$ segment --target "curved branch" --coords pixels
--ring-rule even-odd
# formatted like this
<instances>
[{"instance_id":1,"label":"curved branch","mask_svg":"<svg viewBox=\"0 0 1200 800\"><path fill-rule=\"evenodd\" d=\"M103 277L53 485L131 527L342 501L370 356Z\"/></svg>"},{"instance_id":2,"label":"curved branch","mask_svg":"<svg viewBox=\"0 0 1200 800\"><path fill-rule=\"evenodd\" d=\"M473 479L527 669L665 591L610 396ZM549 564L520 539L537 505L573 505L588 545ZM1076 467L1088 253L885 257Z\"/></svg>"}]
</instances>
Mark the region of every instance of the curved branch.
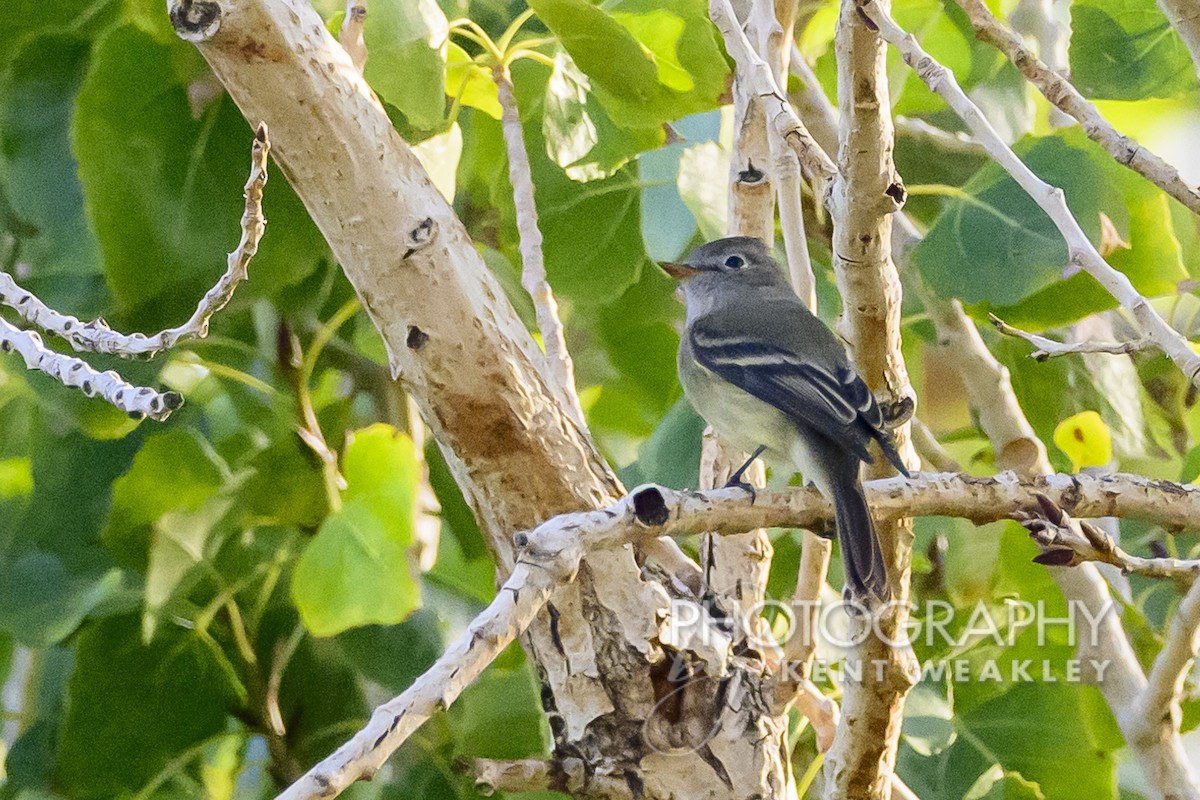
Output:
<instances>
[{"instance_id":1,"label":"curved branch","mask_svg":"<svg viewBox=\"0 0 1200 800\"><path fill-rule=\"evenodd\" d=\"M207 336L210 318L229 302L238 284L247 278L249 263L257 251L266 223L262 210L262 197L267 178L267 161L270 145L265 122L256 127L253 146L251 171L244 188L245 207L241 222L241 238L237 247L228 257L227 270L201 300L192 316L182 325L150 335L140 333L126 334L111 330L103 318L84 323L75 317L62 314L49 307L31 293L20 288L8 273L0 272L0 302L14 309L26 321L67 341L76 351L106 353L128 358L150 358L182 341Z\"/></svg>"},{"instance_id":2,"label":"curved branch","mask_svg":"<svg viewBox=\"0 0 1200 800\"><path fill-rule=\"evenodd\" d=\"M1025 44L1020 36L997 19L981 0L956 0L967 14L978 38L1003 52L1029 82L1041 92L1050 103L1077 121L1087 136L1107 150L1117 162L1136 172L1155 184L1195 213L1200 214L1200 190L1184 181L1177 169L1129 137L1119 133L1073 85L1035 55Z\"/></svg>"}]
</instances>

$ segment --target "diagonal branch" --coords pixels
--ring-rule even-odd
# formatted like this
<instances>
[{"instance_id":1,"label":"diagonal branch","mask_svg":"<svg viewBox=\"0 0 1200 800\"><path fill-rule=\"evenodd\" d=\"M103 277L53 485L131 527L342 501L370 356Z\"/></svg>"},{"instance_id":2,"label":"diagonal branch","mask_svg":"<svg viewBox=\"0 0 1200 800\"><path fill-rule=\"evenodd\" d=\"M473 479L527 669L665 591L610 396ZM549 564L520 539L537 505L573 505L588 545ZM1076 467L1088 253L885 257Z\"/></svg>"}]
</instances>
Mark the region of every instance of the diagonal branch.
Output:
<instances>
[{"instance_id":1,"label":"diagonal branch","mask_svg":"<svg viewBox=\"0 0 1200 800\"><path fill-rule=\"evenodd\" d=\"M1143 702L1139 705L1143 711L1142 721L1148 733L1154 732L1165 714L1171 718L1174 727L1178 728L1180 711L1179 704L1185 688L1186 677L1200 649L1200 580L1195 580L1176 612L1163 646L1156 657L1149 674Z\"/></svg>"},{"instance_id":2,"label":"diagonal branch","mask_svg":"<svg viewBox=\"0 0 1200 800\"><path fill-rule=\"evenodd\" d=\"M513 191L522 264L522 283L534 303L538 327L543 341L550 382L556 389L560 400L579 426L584 427L584 420L575 386L573 364L567 348L555 298L546 277L543 250L543 239L539 226L530 163L524 140L514 89L507 65L498 64L493 71L502 110L502 129L507 151L509 176Z\"/></svg>"},{"instance_id":3,"label":"diagonal branch","mask_svg":"<svg viewBox=\"0 0 1200 800\"><path fill-rule=\"evenodd\" d=\"M270 148L266 124L260 123L256 130L252 150L251 171L244 188L245 205L241 223L241 238L237 247L228 257L227 270L201 300L192 316L184 324L148 336L142 333L124 334L111 330L106 322L100 318L84 323L75 317L62 314L49 307L31 293L19 287L7 273L0 272L0 302L14 309L26 321L67 341L76 351L106 353L128 358L150 358L184 340L206 337L210 318L229 302L237 285L247 278L249 264L256 252L267 223L262 212L262 197L267 178L267 158Z\"/></svg>"},{"instance_id":4,"label":"diagonal branch","mask_svg":"<svg viewBox=\"0 0 1200 800\"><path fill-rule=\"evenodd\" d=\"M1191 348L1186 339L1170 326L1137 291L1128 277L1108 264L1091 243L1068 208L1063 190L1046 183L1030 170L1003 141L979 109L963 92L952 73L925 52L915 38L903 31L875 0L870 0L861 7L862 13L878 27L882 37L900 51L904 60L933 91L941 96L969 127L977 139L1053 221L1067 243L1070 263L1087 271L1133 316L1144 335L1169 357L1192 383L1200 384L1200 357Z\"/></svg>"},{"instance_id":5,"label":"diagonal branch","mask_svg":"<svg viewBox=\"0 0 1200 800\"><path fill-rule=\"evenodd\" d=\"M1118 162L1145 177L1195 213L1200 214L1200 190L1184 181L1177 169L1129 137L1120 134L1070 82L1036 56L1025 44L1021 37L995 17L982 0L956 0L967 14L978 38L1002 51L1029 82L1041 92L1049 102L1079 122L1087 136L1105 148Z\"/></svg>"}]
</instances>

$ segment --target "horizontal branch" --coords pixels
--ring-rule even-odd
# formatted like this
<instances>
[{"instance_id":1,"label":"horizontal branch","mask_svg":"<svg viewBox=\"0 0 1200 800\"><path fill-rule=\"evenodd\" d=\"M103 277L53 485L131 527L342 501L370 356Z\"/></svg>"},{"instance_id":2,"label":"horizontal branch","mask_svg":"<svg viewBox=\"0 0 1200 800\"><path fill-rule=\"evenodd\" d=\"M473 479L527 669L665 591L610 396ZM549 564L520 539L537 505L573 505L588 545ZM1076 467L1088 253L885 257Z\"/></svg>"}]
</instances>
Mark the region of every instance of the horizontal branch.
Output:
<instances>
[{"instance_id":1,"label":"horizontal branch","mask_svg":"<svg viewBox=\"0 0 1200 800\"><path fill-rule=\"evenodd\" d=\"M559 515L514 538L518 553L516 567L493 600L453 645L402 694L377 708L365 728L281 794L278 800L308 800L334 797L355 781L372 777L391 754L432 714L447 707L531 622L557 586L573 580L585 552L665 537L712 532L735 535L759 527L813 527L832 518L832 508L814 487L759 493L752 501L741 488L729 488L703 492L674 490L650 484L638 487L609 508ZM928 473L870 481L865 486L869 504L878 519L918 516L956 516L983 523L1008 519L1021 509L1041 509L1040 495L1081 517L1112 516L1141 518L1176 529L1200 524L1200 488L1128 475L1054 475L1023 479L1010 472L986 478L946 473Z\"/></svg>"},{"instance_id":2,"label":"horizontal branch","mask_svg":"<svg viewBox=\"0 0 1200 800\"><path fill-rule=\"evenodd\" d=\"M899 27L876 0L869 0L859 10L878 28L883 39L898 49L903 59L929 88L944 99L1001 167L1005 169L1051 219L1067 244L1070 264L1086 270L1131 314L1145 337L1170 358L1191 382L1200 385L1200 357L1191 348L1187 340L1169 325L1134 287L1128 276L1109 265L1090 241L1067 206L1063 190L1045 182L1028 168L998 134L979 108L965 94L950 71L924 51L917 40Z\"/></svg>"},{"instance_id":3,"label":"horizontal branch","mask_svg":"<svg viewBox=\"0 0 1200 800\"><path fill-rule=\"evenodd\" d=\"M1026 46L1021 36L998 20L981 0L956 0L967 14L978 38L1004 53L1025 78L1044 95L1049 102L1078 122L1087 136L1108 151L1117 161L1155 184L1195 213L1200 214L1200 190L1184 181L1177 169L1129 137L1119 133L1069 81L1042 61Z\"/></svg>"},{"instance_id":4,"label":"horizontal branch","mask_svg":"<svg viewBox=\"0 0 1200 800\"><path fill-rule=\"evenodd\" d=\"M255 132L251 171L244 188L245 205L241 223L241 238L237 247L228 257L227 269L215 286L204 295L190 319L182 325L150 335L139 333L125 334L112 330L102 318L86 322L52 309L31 293L18 286L9 274L0 271L0 302L14 309L27 322L64 339L77 351L105 353L127 358L142 357L149 358L183 340L206 337L210 318L229 302L237 285L247 278L248 264L257 251L266 223L262 213L262 198L267 176L267 158L270 148L266 124L260 123Z\"/></svg>"},{"instance_id":5,"label":"horizontal branch","mask_svg":"<svg viewBox=\"0 0 1200 800\"><path fill-rule=\"evenodd\" d=\"M176 392L160 393L153 389L130 384L114 371L99 372L80 359L56 352L46 347L37 332L20 330L0 317L0 352L16 352L22 356L28 369L41 371L67 386L78 388L88 397L99 396L136 419L148 418L163 421L182 404L182 397Z\"/></svg>"},{"instance_id":6,"label":"horizontal branch","mask_svg":"<svg viewBox=\"0 0 1200 800\"><path fill-rule=\"evenodd\" d=\"M1084 353L1093 353L1122 355L1154 348L1154 343L1144 338L1127 341L1101 341L1059 342L1049 338L1013 327L995 315L989 313L989 320L1002 334L1025 340L1037 348L1029 357L1041 362L1059 356Z\"/></svg>"}]
</instances>

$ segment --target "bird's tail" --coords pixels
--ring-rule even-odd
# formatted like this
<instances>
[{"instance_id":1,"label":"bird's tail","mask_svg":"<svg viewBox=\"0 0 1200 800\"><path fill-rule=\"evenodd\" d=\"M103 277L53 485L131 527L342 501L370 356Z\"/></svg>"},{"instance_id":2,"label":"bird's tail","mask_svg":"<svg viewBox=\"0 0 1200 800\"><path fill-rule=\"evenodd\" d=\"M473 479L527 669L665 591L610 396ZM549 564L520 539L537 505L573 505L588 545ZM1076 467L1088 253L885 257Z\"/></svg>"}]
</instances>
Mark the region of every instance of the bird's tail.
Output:
<instances>
[{"instance_id":1,"label":"bird's tail","mask_svg":"<svg viewBox=\"0 0 1200 800\"><path fill-rule=\"evenodd\" d=\"M868 601L872 596L883 601L888 600L887 575L879 543L858 474L858 463L856 459L847 459L848 463L831 485L838 535L842 551L849 599L855 601Z\"/></svg>"}]
</instances>

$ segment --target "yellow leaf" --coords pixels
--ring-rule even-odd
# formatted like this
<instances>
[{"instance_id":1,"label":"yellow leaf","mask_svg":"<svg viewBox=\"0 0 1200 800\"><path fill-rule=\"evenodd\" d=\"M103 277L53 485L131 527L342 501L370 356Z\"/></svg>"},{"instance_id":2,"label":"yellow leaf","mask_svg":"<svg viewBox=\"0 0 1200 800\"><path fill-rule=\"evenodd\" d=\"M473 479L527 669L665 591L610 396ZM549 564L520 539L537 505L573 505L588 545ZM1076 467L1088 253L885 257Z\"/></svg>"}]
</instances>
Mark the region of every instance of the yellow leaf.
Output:
<instances>
[{"instance_id":1,"label":"yellow leaf","mask_svg":"<svg viewBox=\"0 0 1200 800\"><path fill-rule=\"evenodd\" d=\"M1085 467L1106 465L1112 461L1112 444L1110 430L1096 411L1089 410L1074 415L1062 421L1056 428L1053 435L1053 442L1071 459L1075 472Z\"/></svg>"}]
</instances>

